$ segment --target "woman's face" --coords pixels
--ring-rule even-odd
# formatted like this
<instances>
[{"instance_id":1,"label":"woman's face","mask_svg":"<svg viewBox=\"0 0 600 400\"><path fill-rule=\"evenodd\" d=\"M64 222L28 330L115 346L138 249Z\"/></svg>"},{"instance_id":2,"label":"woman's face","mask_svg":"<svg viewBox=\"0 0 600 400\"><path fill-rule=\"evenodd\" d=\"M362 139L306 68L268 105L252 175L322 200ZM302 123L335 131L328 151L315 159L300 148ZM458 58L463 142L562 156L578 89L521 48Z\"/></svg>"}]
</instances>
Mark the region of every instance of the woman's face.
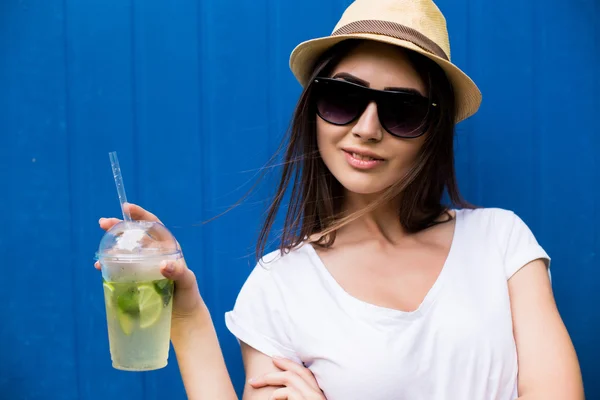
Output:
<instances>
[{"instance_id":1,"label":"woman's face","mask_svg":"<svg viewBox=\"0 0 600 400\"><path fill-rule=\"evenodd\" d=\"M403 139L391 135L380 124L376 103L370 103L360 117L353 123L343 126L332 125L317 115L317 141L320 154L326 166L348 192L365 195L380 193L403 178L414 163L425 139L425 135L411 139ZM403 52L399 49L388 45L371 42L367 42L352 50L338 65L330 76L336 79L342 79L380 90L387 88L404 88L417 90L421 95L426 96L426 86Z\"/></svg>"}]
</instances>

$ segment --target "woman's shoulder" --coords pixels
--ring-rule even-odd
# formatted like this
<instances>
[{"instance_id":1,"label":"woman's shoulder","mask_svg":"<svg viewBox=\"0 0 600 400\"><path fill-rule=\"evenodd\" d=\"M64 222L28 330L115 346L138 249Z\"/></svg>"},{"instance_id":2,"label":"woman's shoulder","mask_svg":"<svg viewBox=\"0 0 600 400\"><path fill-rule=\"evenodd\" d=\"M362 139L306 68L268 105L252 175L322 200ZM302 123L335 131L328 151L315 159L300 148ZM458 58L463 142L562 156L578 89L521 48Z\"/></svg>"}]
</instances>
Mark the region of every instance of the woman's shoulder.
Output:
<instances>
[{"instance_id":1,"label":"woman's shoulder","mask_svg":"<svg viewBox=\"0 0 600 400\"><path fill-rule=\"evenodd\" d=\"M272 279L293 279L299 275L305 276L306 272L306 268L310 266L314 262L312 254L313 251L310 244L303 243L295 247L288 249L278 249L264 254L256 264L253 273L267 277L268 275Z\"/></svg>"},{"instance_id":2,"label":"woman's shoulder","mask_svg":"<svg viewBox=\"0 0 600 400\"><path fill-rule=\"evenodd\" d=\"M461 208L454 210L464 215L470 215L482 217L486 216L489 217L497 216L504 217L509 216L515 214L515 212L509 209L502 208L496 207L476 207L472 208Z\"/></svg>"},{"instance_id":3,"label":"woman's shoulder","mask_svg":"<svg viewBox=\"0 0 600 400\"><path fill-rule=\"evenodd\" d=\"M463 209L456 210L458 219L462 222L463 231L474 240L491 240L503 245L513 237L520 236L534 237L532 231L525 221L515 212L509 209L494 207L483 208Z\"/></svg>"},{"instance_id":4,"label":"woman's shoulder","mask_svg":"<svg viewBox=\"0 0 600 400\"><path fill-rule=\"evenodd\" d=\"M501 229L512 226L516 220L520 220L520 217L513 211L508 209L495 207L477 207L479 208L459 209L455 210L458 217L462 218L470 227L491 228L495 230Z\"/></svg>"},{"instance_id":5,"label":"woman's shoulder","mask_svg":"<svg viewBox=\"0 0 600 400\"><path fill-rule=\"evenodd\" d=\"M317 289L319 280L319 274L310 251L315 252L312 248L308 246L300 246L284 252L277 250L266 253L256 264L248 276L239 293L236 303L237 307L244 307L243 304L253 304L251 308L269 307L275 304L301 304L306 297L306 288Z\"/></svg>"},{"instance_id":6,"label":"woman's shoulder","mask_svg":"<svg viewBox=\"0 0 600 400\"><path fill-rule=\"evenodd\" d=\"M521 217L511 210L499 208L458 209L458 216L463 218L465 230L469 239L472 243L483 241L487 244L493 245L499 252L503 259L505 266L507 279L511 277L515 272L530 261L538 258L543 259L549 266L550 259L548 255L538 242L533 231Z\"/></svg>"}]
</instances>

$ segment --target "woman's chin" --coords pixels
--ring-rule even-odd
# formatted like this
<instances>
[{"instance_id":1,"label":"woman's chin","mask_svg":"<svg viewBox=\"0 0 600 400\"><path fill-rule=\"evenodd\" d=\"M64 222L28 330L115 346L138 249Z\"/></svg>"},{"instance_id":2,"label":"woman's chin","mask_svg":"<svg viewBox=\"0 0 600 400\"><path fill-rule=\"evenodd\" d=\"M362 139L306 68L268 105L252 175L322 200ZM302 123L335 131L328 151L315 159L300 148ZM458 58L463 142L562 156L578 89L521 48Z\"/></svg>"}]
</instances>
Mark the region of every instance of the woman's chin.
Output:
<instances>
[{"instance_id":1,"label":"woman's chin","mask_svg":"<svg viewBox=\"0 0 600 400\"><path fill-rule=\"evenodd\" d=\"M359 195L370 195L379 194L385 190L387 186L385 186L371 178L367 179L345 179L339 183L343 184L342 185L348 192Z\"/></svg>"}]
</instances>

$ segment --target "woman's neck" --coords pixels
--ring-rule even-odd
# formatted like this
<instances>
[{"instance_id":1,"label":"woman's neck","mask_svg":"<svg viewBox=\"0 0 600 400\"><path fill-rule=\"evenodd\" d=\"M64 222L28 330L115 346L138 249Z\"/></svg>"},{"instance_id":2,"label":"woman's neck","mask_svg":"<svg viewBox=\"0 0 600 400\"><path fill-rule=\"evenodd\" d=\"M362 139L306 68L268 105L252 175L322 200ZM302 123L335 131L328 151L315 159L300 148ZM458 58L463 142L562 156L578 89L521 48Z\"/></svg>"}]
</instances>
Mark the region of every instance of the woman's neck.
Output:
<instances>
[{"instance_id":1,"label":"woman's neck","mask_svg":"<svg viewBox=\"0 0 600 400\"><path fill-rule=\"evenodd\" d=\"M386 243L392 244L407 235L400 222L398 214L398 207L399 201L397 198L392 201L384 204L356 220L351 222L339 230L338 234L351 241L358 240L374 240ZM347 216L362 210L379 199L380 195L376 194L370 195L365 195L353 193L347 193L345 197L343 208L343 214Z\"/></svg>"}]
</instances>

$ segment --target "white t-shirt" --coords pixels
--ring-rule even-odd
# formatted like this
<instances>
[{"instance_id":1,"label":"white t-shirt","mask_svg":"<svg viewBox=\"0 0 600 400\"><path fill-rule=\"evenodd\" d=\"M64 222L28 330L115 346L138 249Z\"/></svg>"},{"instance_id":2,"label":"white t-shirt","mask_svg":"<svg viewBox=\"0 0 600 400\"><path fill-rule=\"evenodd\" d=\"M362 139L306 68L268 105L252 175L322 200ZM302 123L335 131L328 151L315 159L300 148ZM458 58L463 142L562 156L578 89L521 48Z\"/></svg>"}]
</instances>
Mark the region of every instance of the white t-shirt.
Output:
<instances>
[{"instance_id":1,"label":"white t-shirt","mask_svg":"<svg viewBox=\"0 0 600 400\"><path fill-rule=\"evenodd\" d=\"M239 294L233 311L226 313L226 326L237 338L268 356L282 356L303 364L311 370L328 400L513 400L517 398L517 355L513 331L507 280L528 262L542 258L549 265L550 259L523 221L511 211L493 208L472 210L458 210L453 240L448 257L436 281L417 310L412 312L403 312L366 303L348 294L330 274L311 245L306 244L281 257L278 251L265 256L252 272Z\"/></svg>"}]
</instances>

